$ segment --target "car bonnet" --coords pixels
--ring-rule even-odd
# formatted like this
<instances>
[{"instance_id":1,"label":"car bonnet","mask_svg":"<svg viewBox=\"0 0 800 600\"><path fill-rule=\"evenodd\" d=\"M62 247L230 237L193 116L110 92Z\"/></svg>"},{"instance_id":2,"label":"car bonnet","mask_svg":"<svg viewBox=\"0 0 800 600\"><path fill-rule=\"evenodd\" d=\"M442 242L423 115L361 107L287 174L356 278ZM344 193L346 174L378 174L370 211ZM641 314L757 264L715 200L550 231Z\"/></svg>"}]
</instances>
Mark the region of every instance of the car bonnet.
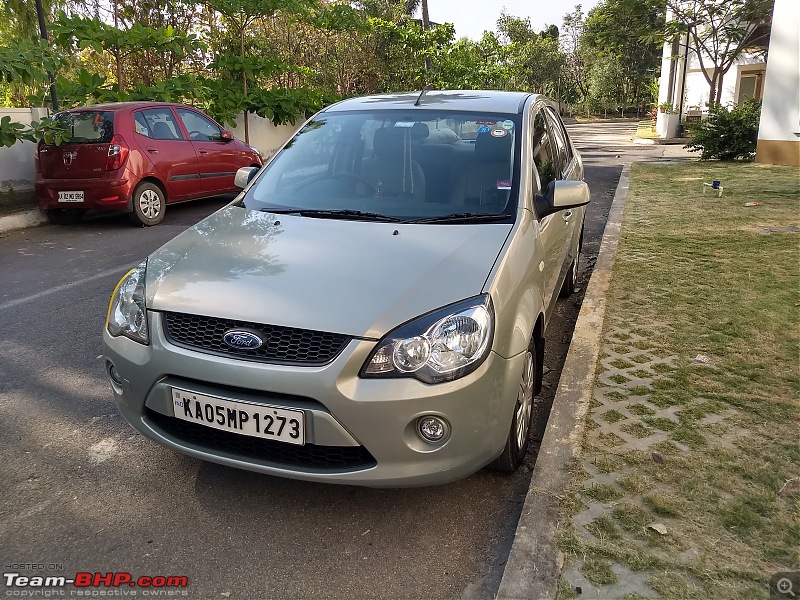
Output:
<instances>
[{"instance_id":1,"label":"car bonnet","mask_svg":"<svg viewBox=\"0 0 800 600\"><path fill-rule=\"evenodd\" d=\"M436 308L479 294L513 225L509 224L405 224L313 218L257 212L230 205L181 234L149 257L146 282L147 303L150 310L188 313L258 323L315 330L378 339L396 326Z\"/></svg>"}]
</instances>

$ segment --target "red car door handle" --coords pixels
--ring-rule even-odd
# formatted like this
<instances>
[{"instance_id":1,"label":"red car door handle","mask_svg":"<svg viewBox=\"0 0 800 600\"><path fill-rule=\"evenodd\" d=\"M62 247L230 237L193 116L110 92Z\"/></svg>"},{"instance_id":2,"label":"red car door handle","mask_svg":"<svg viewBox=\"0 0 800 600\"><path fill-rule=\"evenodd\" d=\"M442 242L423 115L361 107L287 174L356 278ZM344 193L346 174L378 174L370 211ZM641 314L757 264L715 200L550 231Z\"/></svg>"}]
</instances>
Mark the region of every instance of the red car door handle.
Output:
<instances>
[{"instance_id":1,"label":"red car door handle","mask_svg":"<svg viewBox=\"0 0 800 600\"><path fill-rule=\"evenodd\" d=\"M198 153L204 155L208 154L208 151L205 149L199 149Z\"/></svg>"},{"instance_id":2,"label":"red car door handle","mask_svg":"<svg viewBox=\"0 0 800 600\"><path fill-rule=\"evenodd\" d=\"M150 153L154 153L152 154L158 153L158 149L154 147L147 147L146 150Z\"/></svg>"}]
</instances>

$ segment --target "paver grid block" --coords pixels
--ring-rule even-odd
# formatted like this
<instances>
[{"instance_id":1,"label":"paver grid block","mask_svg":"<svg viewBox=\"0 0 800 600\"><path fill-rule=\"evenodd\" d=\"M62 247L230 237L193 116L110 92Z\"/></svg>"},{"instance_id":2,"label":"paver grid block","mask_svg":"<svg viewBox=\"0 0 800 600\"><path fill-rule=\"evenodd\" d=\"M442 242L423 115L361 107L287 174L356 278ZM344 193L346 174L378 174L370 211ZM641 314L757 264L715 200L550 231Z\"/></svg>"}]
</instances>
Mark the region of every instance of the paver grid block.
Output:
<instances>
[{"instance_id":1,"label":"paver grid block","mask_svg":"<svg viewBox=\"0 0 800 600\"><path fill-rule=\"evenodd\" d=\"M674 355L660 356L652 341L669 332L669 324L649 319L641 314L654 299L666 296L669 290L655 288L619 301L616 314L608 314L589 415L581 466L586 476L578 493L578 499L584 508L571 518L578 538L589 544L602 545L609 535L623 540L630 549L642 548L663 559L681 562L681 554L677 559L648 544L645 527L632 531L615 519L615 510L632 507L647 515L645 495L653 491L655 484L639 477L636 466L624 460L635 452L647 457L668 444L679 453L690 453L691 448L670 438L670 428L679 424L682 405L662 407L649 402L655 381L669 376L680 358ZM657 599L658 593L646 583L653 573L633 571L621 564L611 563L611 569L616 575L617 583L592 583L585 558L573 557L562 573L566 585L581 589L580 598L621 598L628 594ZM701 423L720 427L735 411L707 415ZM613 470L599 468L598 464L611 464ZM643 490L636 490L636 483L642 483ZM607 461L604 456L622 460ZM646 425L646 420L661 427ZM625 482L627 490L619 482Z\"/></svg>"}]
</instances>

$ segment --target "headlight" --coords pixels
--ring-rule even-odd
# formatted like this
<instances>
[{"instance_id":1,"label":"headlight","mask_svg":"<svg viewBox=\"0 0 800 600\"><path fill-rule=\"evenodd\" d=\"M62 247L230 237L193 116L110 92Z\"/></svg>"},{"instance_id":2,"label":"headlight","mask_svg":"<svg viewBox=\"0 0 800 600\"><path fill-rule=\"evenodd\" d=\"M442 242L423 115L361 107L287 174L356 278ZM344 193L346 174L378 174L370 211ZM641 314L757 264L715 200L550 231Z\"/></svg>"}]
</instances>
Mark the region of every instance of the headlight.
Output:
<instances>
[{"instance_id":1,"label":"headlight","mask_svg":"<svg viewBox=\"0 0 800 600\"><path fill-rule=\"evenodd\" d=\"M485 359L491 347L494 328L494 312L490 297L485 294L434 311L413 320L392 331L379 342L362 369L360 375L365 378L384 378L413 377L430 384L454 380L474 371Z\"/></svg>"},{"instance_id":2,"label":"headlight","mask_svg":"<svg viewBox=\"0 0 800 600\"><path fill-rule=\"evenodd\" d=\"M123 335L133 340L146 345L149 341L145 300L145 281L146 264L145 260L123 277L117 285L110 301L106 325L110 334L115 337Z\"/></svg>"}]
</instances>

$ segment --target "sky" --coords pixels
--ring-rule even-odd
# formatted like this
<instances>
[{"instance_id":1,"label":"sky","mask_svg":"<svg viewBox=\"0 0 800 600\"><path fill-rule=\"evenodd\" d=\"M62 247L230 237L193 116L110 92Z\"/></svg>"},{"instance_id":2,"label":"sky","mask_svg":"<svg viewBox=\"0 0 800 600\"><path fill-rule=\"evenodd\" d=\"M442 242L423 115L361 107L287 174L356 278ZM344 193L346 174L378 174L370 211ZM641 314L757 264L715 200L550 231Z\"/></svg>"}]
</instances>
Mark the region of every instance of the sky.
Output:
<instances>
[{"instance_id":1,"label":"sky","mask_svg":"<svg viewBox=\"0 0 800 600\"><path fill-rule=\"evenodd\" d=\"M484 30L496 31L496 22L504 7L510 15L518 17L530 17L533 28L538 31L545 28L547 24L554 24L561 28L564 15L573 11L576 4L581 4L584 14L597 5L601 0L428 0L430 20L437 23L450 22L454 24L458 38L465 36L476 41L482 37Z\"/></svg>"}]
</instances>

